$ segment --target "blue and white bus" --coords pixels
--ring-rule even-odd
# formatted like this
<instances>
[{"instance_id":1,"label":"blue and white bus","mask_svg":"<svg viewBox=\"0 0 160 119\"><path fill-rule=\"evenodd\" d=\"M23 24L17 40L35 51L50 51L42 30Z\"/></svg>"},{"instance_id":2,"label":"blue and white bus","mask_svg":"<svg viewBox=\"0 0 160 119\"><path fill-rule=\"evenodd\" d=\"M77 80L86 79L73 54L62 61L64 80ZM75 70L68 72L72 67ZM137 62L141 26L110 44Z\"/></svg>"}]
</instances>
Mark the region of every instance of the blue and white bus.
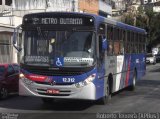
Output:
<instances>
[{"instance_id":1,"label":"blue and white bus","mask_svg":"<svg viewBox=\"0 0 160 119\"><path fill-rule=\"evenodd\" d=\"M146 30L132 26L106 18L92 14L60 12L49 12L47 13L40 13L28 14L24 16L22 25L18 27L14 30L21 28L22 32L21 36L15 32L14 35L14 46L19 51L20 59L20 65L21 69L19 83L19 94L26 96L36 96L42 98L43 102L47 103L52 101L55 99L71 99L94 100L98 100L104 104L110 99L112 93L116 92L126 87L134 89L137 81L144 75L146 70L145 57L145 40Z\"/></svg>"}]
</instances>

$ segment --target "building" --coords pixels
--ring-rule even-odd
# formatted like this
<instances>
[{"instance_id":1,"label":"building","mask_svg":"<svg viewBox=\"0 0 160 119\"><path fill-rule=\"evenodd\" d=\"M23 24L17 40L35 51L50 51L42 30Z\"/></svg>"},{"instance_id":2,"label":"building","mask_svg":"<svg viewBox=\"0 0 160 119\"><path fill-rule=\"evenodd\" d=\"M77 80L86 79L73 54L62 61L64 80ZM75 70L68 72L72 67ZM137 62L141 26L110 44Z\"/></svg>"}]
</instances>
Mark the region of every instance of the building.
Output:
<instances>
[{"instance_id":1,"label":"building","mask_svg":"<svg viewBox=\"0 0 160 119\"><path fill-rule=\"evenodd\" d=\"M78 10L79 12L90 13L100 15L106 17L111 16L112 14L112 8L110 2L111 4L110 0L79 0L78 3Z\"/></svg>"},{"instance_id":2,"label":"building","mask_svg":"<svg viewBox=\"0 0 160 119\"><path fill-rule=\"evenodd\" d=\"M113 17L120 16L126 11L126 2L123 0L112 0L112 15Z\"/></svg>"},{"instance_id":3,"label":"building","mask_svg":"<svg viewBox=\"0 0 160 119\"><path fill-rule=\"evenodd\" d=\"M111 0L99 0L99 15L106 17L111 17L112 15L112 11Z\"/></svg>"},{"instance_id":4,"label":"building","mask_svg":"<svg viewBox=\"0 0 160 119\"><path fill-rule=\"evenodd\" d=\"M98 14L99 8L98 4L98 0L79 0L78 3L79 4L78 7L79 11L85 13L91 13L99 15Z\"/></svg>"},{"instance_id":5,"label":"building","mask_svg":"<svg viewBox=\"0 0 160 119\"><path fill-rule=\"evenodd\" d=\"M98 16L98 14L106 17L111 16L112 12L112 9L110 5L110 0L0 0L0 63L7 63L12 62L16 63L18 60L18 54L14 47L12 45L12 39L13 39L12 35L14 31L15 28L22 23L22 17L26 14L30 13L43 12L57 11L76 12L83 12L97 14Z\"/></svg>"},{"instance_id":6,"label":"building","mask_svg":"<svg viewBox=\"0 0 160 119\"><path fill-rule=\"evenodd\" d=\"M156 1L158 2L155 2L153 8L153 12L158 12L159 14L160 10L160 1Z\"/></svg>"},{"instance_id":7,"label":"building","mask_svg":"<svg viewBox=\"0 0 160 119\"><path fill-rule=\"evenodd\" d=\"M13 13L13 9L12 5L13 5L11 0L0 0L0 63L8 63L12 62L16 63L17 61L17 55L13 55L18 53L17 52L13 47L12 44L12 35L14 31L14 28L21 23L22 18L14 16L12 13Z\"/></svg>"},{"instance_id":8,"label":"building","mask_svg":"<svg viewBox=\"0 0 160 119\"><path fill-rule=\"evenodd\" d=\"M160 0L143 0L144 9L150 9L154 11L152 12L160 12Z\"/></svg>"},{"instance_id":9,"label":"building","mask_svg":"<svg viewBox=\"0 0 160 119\"><path fill-rule=\"evenodd\" d=\"M122 20L123 15L129 14L136 15L138 12L138 8L142 5L141 0L112 0L112 17L117 20L120 21Z\"/></svg>"},{"instance_id":10,"label":"building","mask_svg":"<svg viewBox=\"0 0 160 119\"><path fill-rule=\"evenodd\" d=\"M12 37L12 34L14 29L10 27L2 26L0 26L0 30L1 28L0 33L0 63L7 63L12 62L13 57L14 57L13 55L14 53L12 45L12 39L11 41Z\"/></svg>"},{"instance_id":11,"label":"building","mask_svg":"<svg viewBox=\"0 0 160 119\"><path fill-rule=\"evenodd\" d=\"M147 4L154 3L160 0L142 0L142 4Z\"/></svg>"},{"instance_id":12,"label":"building","mask_svg":"<svg viewBox=\"0 0 160 119\"><path fill-rule=\"evenodd\" d=\"M135 11L138 11L138 9L142 4L140 0L133 0L132 5L130 6L134 7Z\"/></svg>"}]
</instances>

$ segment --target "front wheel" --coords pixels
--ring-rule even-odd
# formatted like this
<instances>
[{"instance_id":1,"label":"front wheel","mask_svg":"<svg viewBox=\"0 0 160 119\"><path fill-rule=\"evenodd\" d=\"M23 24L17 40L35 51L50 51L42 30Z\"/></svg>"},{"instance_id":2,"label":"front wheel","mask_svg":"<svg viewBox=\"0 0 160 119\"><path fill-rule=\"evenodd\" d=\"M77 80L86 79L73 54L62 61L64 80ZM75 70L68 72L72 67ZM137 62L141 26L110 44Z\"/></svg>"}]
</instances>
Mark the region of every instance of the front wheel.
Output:
<instances>
[{"instance_id":1,"label":"front wheel","mask_svg":"<svg viewBox=\"0 0 160 119\"><path fill-rule=\"evenodd\" d=\"M7 88L3 87L2 87L0 91L0 98L2 99L6 99L8 96L8 92Z\"/></svg>"},{"instance_id":2,"label":"front wheel","mask_svg":"<svg viewBox=\"0 0 160 119\"><path fill-rule=\"evenodd\" d=\"M152 64L155 65L157 63L155 62Z\"/></svg>"},{"instance_id":3,"label":"front wheel","mask_svg":"<svg viewBox=\"0 0 160 119\"><path fill-rule=\"evenodd\" d=\"M111 100L111 93L109 80L107 80L105 92L105 96L98 100L99 104L105 105L106 104L110 101L108 100Z\"/></svg>"},{"instance_id":4,"label":"front wheel","mask_svg":"<svg viewBox=\"0 0 160 119\"><path fill-rule=\"evenodd\" d=\"M134 91L136 87L136 82L137 78L136 71L134 73L132 84L127 88L131 91Z\"/></svg>"}]
</instances>

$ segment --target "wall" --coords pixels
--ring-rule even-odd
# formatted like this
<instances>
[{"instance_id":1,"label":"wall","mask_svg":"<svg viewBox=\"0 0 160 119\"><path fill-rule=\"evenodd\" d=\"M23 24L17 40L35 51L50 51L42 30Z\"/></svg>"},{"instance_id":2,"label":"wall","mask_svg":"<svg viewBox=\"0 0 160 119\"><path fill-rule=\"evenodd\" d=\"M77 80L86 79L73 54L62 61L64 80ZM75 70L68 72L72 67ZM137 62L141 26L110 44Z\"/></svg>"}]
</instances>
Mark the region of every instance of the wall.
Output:
<instances>
[{"instance_id":1,"label":"wall","mask_svg":"<svg viewBox=\"0 0 160 119\"><path fill-rule=\"evenodd\" d=\"M74 2L73 4L73 0L47 0L49 1L43 0L14 0L13 4L14 12L13 14L17 16L22 16L27 13L43 12L58 11L73 11L73 7L74 7L74 11L78 12L78 0L74 0Z\"/></svg>"},{"instance_id":2,"label":"wall","mask_svg":"<svg viewBox=\"0 0 160 119\"><path fill-rule=\"evenodd\" d=\"M0 17L0 24L3 25L16 26L20 25L22 23L22 19L23 18L14 16L12 17Z\"/></svg>"},{"instance_id":3,"label":"wall","mask_svg":"<svg viewBox=\"0 0 160 119\"><path fill-rule=\"evenodd\" d=\"M99 3L98 5L98 0L79 0L78 2L79 8L78 8L80 12L84 12L89 13L98 14L99 10L99 5L98 7Z\"/></svg>"},{"instance_id":4,"label":"wall","mask_svg":"<svg viewBox=\"0 0 160 119\"><path fill-rule=\"evenodd\" d=\"M99 3L99 13L102 13L106 15L103 15L107 17L109 14L111 17L112 13L112 8L110 4L109 6L109 4L105 2L100 0Z\"/></svg>"},{"instance_id":5,"label":"wall","mask_svg":"<svg viewBox=\"0 0 160 119\"><path fill-rule=\"evenodd\" d=\"M153 8L153 12L160 12L160 6L154 6Z\"/></svg>"},{"instance_id":6,"label":"wall","mask_svg":"<svg viewBox=\"0 0 160 119\"><path fill-rule=\"evenodd\" d=\"M13 53L13 48L11 40L12 34L13 33L5 32L0 32L0 63L8 63L12 62L17 63L13 61L13 54L12 51Z\"/></svg>"}]
</instances>

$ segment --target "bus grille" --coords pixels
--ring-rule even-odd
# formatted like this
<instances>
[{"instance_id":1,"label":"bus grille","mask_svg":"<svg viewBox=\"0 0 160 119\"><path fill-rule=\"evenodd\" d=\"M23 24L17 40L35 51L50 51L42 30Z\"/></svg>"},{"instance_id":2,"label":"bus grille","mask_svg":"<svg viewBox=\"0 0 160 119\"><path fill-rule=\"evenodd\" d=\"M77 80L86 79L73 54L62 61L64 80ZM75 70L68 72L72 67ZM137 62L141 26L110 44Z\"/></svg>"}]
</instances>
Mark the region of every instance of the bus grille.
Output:
<instances>
[{"instance_id":1,"label":"bus grille","mask_svg":"<svg viewBox=\"0 0 160 119\"><path fill-rule=\"evenodd\" d=\"M80 75L84 73L85 72L74 71L70 72L72 71L62 71L50 70L46 69L42 70L37 69L39 70L35 69L27 69L29 72L35 74L40 75L53 76L69 76Z\"/></svg>"},{"instance_id":2,"label":"bus grille","mask_svg":"<svg viewBox=\"0 0 160 119\"><path fill-rule=\"evenodd\" d=\"M43 93L39 93L37 94L48 96L69 96L69 94L49 94Z\"/></svg>"},{"instance_id":3,"label":"bus grille","mask_svg":"<svg viewBox=\"0 0 160 119\"><path fill-rule=\"evenodd\" d=\"M49 82L42 82L36 81L37 84L48 85L53 85ZM55 83L57 84L53 84L56 85L71 85L75 83Z\"/></svg>"}]
</instances>

